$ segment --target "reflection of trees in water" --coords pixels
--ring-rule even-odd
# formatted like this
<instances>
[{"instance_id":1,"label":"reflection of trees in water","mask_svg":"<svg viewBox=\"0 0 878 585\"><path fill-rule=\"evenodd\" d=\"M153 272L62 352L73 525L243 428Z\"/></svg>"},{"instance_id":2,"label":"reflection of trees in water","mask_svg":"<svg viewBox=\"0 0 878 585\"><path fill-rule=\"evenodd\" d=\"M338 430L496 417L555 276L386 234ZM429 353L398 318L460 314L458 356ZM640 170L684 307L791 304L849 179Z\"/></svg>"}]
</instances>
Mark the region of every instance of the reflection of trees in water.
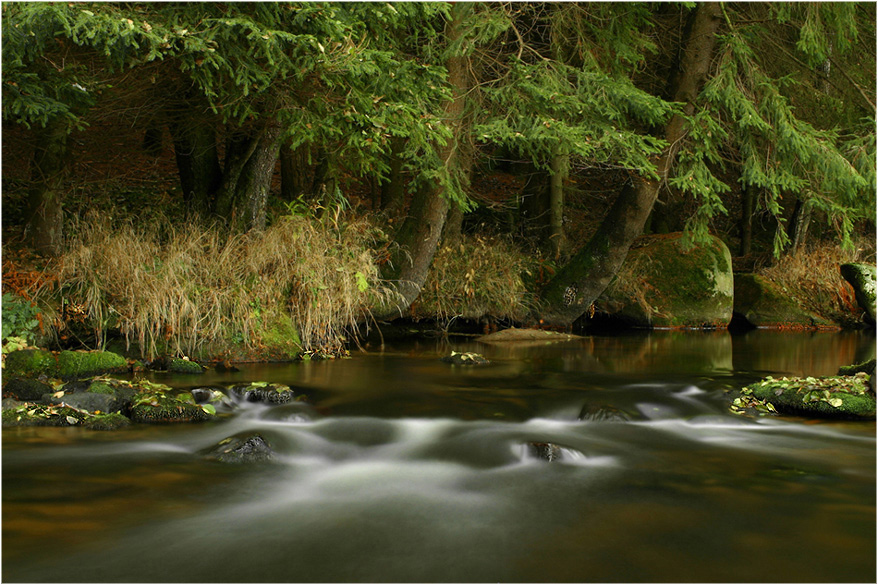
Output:
<instances>
[{"instance_id":1,"label":"reflection of trees in water","mask_svg":"<svg viewBox=\"0 0 878 585\"><path fill-rule=\"evenodd\" d=\"M756 330L741 336L734 336L734 367L740 371L769 372L788 373L792 375L813 375L817 376L836 375L839 366L860 362L875 357L875 337L862 332L792 332Z\"/></svg>"}]
</instances>

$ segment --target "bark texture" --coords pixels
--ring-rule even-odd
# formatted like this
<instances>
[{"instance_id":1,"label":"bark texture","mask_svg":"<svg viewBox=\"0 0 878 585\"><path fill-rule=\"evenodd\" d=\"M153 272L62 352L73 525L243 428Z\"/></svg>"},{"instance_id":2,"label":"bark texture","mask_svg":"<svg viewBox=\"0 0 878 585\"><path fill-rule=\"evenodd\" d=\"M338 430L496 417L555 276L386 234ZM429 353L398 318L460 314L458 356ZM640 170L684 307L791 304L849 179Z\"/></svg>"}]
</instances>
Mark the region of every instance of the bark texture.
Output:
<instances>
[{"instance_id":1,"label":"bark texture","mask_svg":"<svg viewBox=\"0 0 878 585\"><path fill-rule=\"evenodd\" d=\"M409 211L395 238L398 247L391 260L391 273L387 276L396 283L397 301L389 306L377 307L372 311L376 318L391 318L401 316L416 299L420 293L440 240L449 207L442 185L438 182L420 187L413 196ZM463 115L467 81L465 57L458 55L450 55L447 60L448 79L453 91L452 99L445 104L444 113L445 122L452 128L452 138L438 147L438 154L448 169L454 169L458 163L458 142ZM454 46L464 32L462 28L463 20L472 7L465 3L454 3L451 9L451 19L446 25L445 34L448 46Z\"/></svg>"},{"instance_id":2,"label":"bark texture","mask_svg":"<svg viewBox=\"0 0 878 585\"><path fill-rule=\"evenodd\" d=\"M666 126L664 136L669 146L663 151L656 162L658 180L634 174L615 201L603 222L587 244L556 275L544 288L541 295L542 307L541 317L546 324L557 326L568 326L587 311L594 301L606 288L620 268L634 239L641 234L654 205L660 186L667 177L669 168L676 154L679 142L686 135L686 122L682 116L674 115ZM698 94L709 72L716 36L721 20L721 9L718 3L698 3L685 43L679 69L672 77L673 101L685 103L685 112L691 115Z\"/></svg>"},{"instance_id":3,"label":"bark texture","mask_svg":"<svg viewBox=\"0 0 878 585\"><path fill-rule=\"evenodd\" d=\"M29 194L29 215L26 233L34 249L43 254L53 256L60 254L63 244L63 183L68 167L68 138L66 125L57 122L37 131L37 144L34 150L31 166L31 188Z\"/></svg>"}]
</instances>

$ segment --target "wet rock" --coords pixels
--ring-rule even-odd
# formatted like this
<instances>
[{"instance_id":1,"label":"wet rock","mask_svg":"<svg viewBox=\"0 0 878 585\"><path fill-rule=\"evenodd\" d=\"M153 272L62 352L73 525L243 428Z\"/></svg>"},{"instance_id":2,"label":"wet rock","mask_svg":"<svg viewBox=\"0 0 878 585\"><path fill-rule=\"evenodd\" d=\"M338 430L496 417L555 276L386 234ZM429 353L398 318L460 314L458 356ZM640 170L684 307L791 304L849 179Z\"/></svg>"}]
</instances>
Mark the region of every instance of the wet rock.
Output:
<instances>
[{"instance_id":1,"label":"wet rock","mask_svg":"<svg viewBox=\"0 0 878 585\"><path fill-rule=\"evenodd\" d=\"M876 399L867 386L868 374L861 372L853 376L815 377L787 377L776 379L770 376L742 389L740 400L744 401L754 399L771 404L778 412L818 418L866 420L874 420L876 413Z\"/></svg>"},{"instance_id":2,"label":"wet rock","mask_svg":"<svg viewBox=\"0 0 878 585\"><path fill-rule=\"evenodd\" d=\"M479 354L471 352L460 353L452 351L450 355L441 358L442 362L458 365L485 365L491 362Z\"/></svg>"},{"instance_id":3,"label":"wet rock","mask_svg":"<svg viewBox=\"0 0 878 585\"><path fill-rule=\"evenodd\" d=\"M45 394L53 392L53 387L36 379L22 378L14 378L4 382L2 389L5 396L13 396L22 401L38 401Z\"/></svg>"},{"instance_id":4,"label":"wet rock","mask_svg":"<svg viewBox=\"0 0 878 585\"><path fill-rule=\"evenodd\" d=\"M860 306L865 311L867 321L873 324L876 322L876 266L856 263L841 264L840 270L842 277L851 284L855 293L855 298Z\"/></svg>"},{"instance_id":5,"label":"wet rock","mask_svg":"<svg viewBox=\"0 0 878 585\"><path fill-rule=\"evenodd\" d=\"M853 376L859 373L863 373L869 376L866 383L873 396L875 393L874 379L876 367L876 360L874 358L863 363L849 366L843 366L839 368L838 375L843 376Z\"/></svg>"},{"instance_id":6,"label":"wet rock","mask_svg":"<svg viewBox=\"0 0 878 585\"><path fill-rule=\"evenodd\" d=\"M547 442L529 442L528 447L529 453L536 458L550 462L559 461L562 457L562 450L560 446L556 444Z\"/></svg>"},{"instance_id":7,"label":"wet rock","mask_svg":"<svg viewBox=\"0 0 878 585\"><path fill-rule=\"evenodd\" d=\"M601 405L585 405L579 415L579 419L584 421L599 422L626 422L632 420L630 415L619 409L611 406Z\"/></svg>"},{"instance_id":8,"label":"wet rock","mask_svg":"<svg viewBox=\"0 0 878 585\"><path fill-rule=\"evenodd\" d=\"M595 303L595 309L601 314L636 327L689 328L726 328L731 320L733 304L733 281L731 255L726 245L718 237L710 236L707 242L688 248L684 246L682 232L660 235L642 236L636 240L618 274Z\"/></svg>"},{"instance_id":9,"label":"wet rock","mask_svg":"<svg viewBox=\"0 0 878 585\"><path fill-rule=\"evenodd\" d=\"M81 379L102 374L127 372L129 363L121 356L112 352L96 351L65 351L59 353L57 361L59 377L66 380Z\"/></svg>"},{"instance_id":10,"label":"wet rock","mask_svg":"<svg viewBox=\"0 0 878 585\"><path fill-rule=\"evenodd\" d=\"M734 312L754 327L777 329L807 329L833 328L837 325L828 319L810 312L803 308L788 295L764 277L754 274L736 274L734 282Z\"/></svg>"},{"instance_id":11,"label":"wet rock","mask_svg":"<svg viewBox=\"0 0 878 585\"><path fill-rule=\"evenodd\" d=\"M117 412L122 408L122 404L116 400L114 394L81 392L57 396L52 394L48 394L43 397L42 402L46 404L64 405L91 413L106 413Z\"/></svg>"},{"instance_id":12,"label":"wet rock","mask_svg":"<svg viewBox=\"0 0 878 585\"><path fill-rule=\"evenodd\" d=\"M133 422L137 422L155 424L189 422L199 422L213 419L216 415L216 408L211 404L197 405L193 396L189 391L177 394L168 387L160 384L150 383L143 383L147 384L134 395L129 415Z\"/></svg>"},{"instance_id":13,"label":"wet rock","mask_svg":"<svg viewBox=\"0 0 878 585\"><path fill-rule=\"evenodd\" d=\"M57 375L58 365L56 357L51 352L37 349L24 349L11 352L7 354L4 361L3 369L4 378L18 377L33 378L42 375L53 377Z\"/></svg>"},{"instance_id":14,"label":"wet rock","mask_svg":"<svg viewBox=\"0 0 878 585\"><path fill-rule=\"evenodd\" d=\"M295 399L295 393L289 386L277 384L270 384L266 382L254 382L252 383L233 386L229 391L238 398L250 402L263 402L271 404L282 404L287 403Z\"/></svg>"},{"instance_id":15,"label":"wet rock","mask_svg":"<svg viewBox=\"0 0 878 585\"><path fill-rule=\"evenodd\" d=\"M264 438L258 434L235 436L224 439L214 446L203 453L206 458L224 463L237 464L246 464L266 462L273 460L275 456L274 452Z\"/></svg>"}]
</instances>

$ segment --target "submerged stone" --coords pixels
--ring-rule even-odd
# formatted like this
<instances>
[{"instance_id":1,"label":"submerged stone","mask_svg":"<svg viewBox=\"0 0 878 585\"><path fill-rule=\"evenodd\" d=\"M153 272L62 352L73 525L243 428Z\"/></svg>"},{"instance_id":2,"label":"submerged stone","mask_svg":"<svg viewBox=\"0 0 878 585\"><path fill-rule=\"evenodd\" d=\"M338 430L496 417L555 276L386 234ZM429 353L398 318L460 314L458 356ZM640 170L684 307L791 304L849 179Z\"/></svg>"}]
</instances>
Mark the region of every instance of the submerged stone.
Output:
<instances>
[{"instance_id":1,"label":"submerged stone","mask_svg":"<svg viewBox=\"0 0 878 585\"><path fill-rule=\"evenodd\" d=\"M594 304L595 309L605 315L637 327L682 328L726 328L731 320L733 301L733 283L731 254L726 245L718 238L710 236L707 243L685 248L682 232L664 235L643 236L636 240L618 274Z\"/></svg>"},{"instance_id":2,"label":"submerged stone","mask_svg":"<svg viewBox=\"0 0 878 585\"><path fill-rule=\"evenodd\" d=\"M754 327L776 329L807 329L834 328L838 326L828 319L804 309L787 294L766 278L755 274L736 274L734 286L734 311Z\"/></svg>"},{"instance_id":3,"label":"submerged stone","mask_svg":"<svg viewBox=\"0 0 878 585\"><path fill-rule=\"evenodd\" d=\"M850 263L841 265L840 270L842 276L846 281L850 283L854 290L856 299L861 308L865 311L868 322L876 323L876 266L857 263Z\"/></svg>"},{"instance_id":4,"label":"submerged stone","mask_svg":"<svg viewBox=\"0 0 878 585\"><path fill-rule=\"evenodd\" d=\"M234 436L224 439L203 453L205 457L222 463L243 464L266 462L274 459L274 452L264 438L258 434Z\"/></svg>"},{"instance_id":5,"label":"submerged stone","mask_svg":"<svg viewBox=\"0 0 878 585\"><path fill-rule=\"evenodd\" d=\"M631 420L631 416L625 412L615 407L603 405L587 405L580 411L579 419L584 421L599 422L627 422Z\"/></svg>"},{"instance_id":6,"label":"submerged stone","mask_svg":"<svg viewBox=\"0 0 878 585\"><path fill-rule=\"evenodd\" d=\"M489 361L478 353L468 352L461 353L452 351L450 355L440 358L440 361L456 365L485 365L490 363Z\"/></svg>"},{"instance_id":7,"label":"submerged stone","mask_svg":"<svg viewBox=\"0 0 878 585\"><path fill-rule=\"evenodd\" d=\"M560 446L556 444L548 442L530 442L528 445L528 449L531 455L539 459L550 462L559 461L562 457L562 451Z\"/></svg>"},{"instance_id":8,"label":"submerged stone","mask_svg":"<svg viewBox=\"0 0 878 585\"><path fill-rule=\"evenodd\" d=\"M581 339L581 336L553 331L548 330L534 329L509 328L496 332L478 337L476 341L487 343L523 342L546 341L565 341L575 339Z\"/></svg>"}]
</instances>

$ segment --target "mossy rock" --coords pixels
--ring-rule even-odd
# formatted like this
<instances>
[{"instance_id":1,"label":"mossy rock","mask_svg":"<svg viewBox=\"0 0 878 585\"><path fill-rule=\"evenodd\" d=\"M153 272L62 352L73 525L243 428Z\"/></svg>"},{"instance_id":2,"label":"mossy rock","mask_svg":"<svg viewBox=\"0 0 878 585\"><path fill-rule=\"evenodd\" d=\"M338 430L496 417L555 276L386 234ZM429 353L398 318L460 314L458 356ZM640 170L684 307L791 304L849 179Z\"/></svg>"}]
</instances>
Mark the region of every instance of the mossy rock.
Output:
<instances>
[{"instance_id":1,"label":"mossy rock","mask_svg":"<svg viewBox=\"0 0 878 585\"><path fill-rule=\"evenodd\" d=\"M727 246L718 237L710 236L707 242L686 248L682 232L663 235L644 236L636 240L618 274L595 303L595 310L637 327L670 328L726 328L731 320L733 303L733 281L731 255Z\"/></svg>"},{"instance_id":2,"label":"mossy rock","mask_svg":"<svg viewBox=\"0 0 878 585\"><path fill-rule=\"evenodd\" d=\"M491 362L476 352L467 352L463 353L452 351L450 355L440 358L440 361L456 365L486 365Z\"/></svg>"},{"instance_id":3,"label":"mossy rock","mask_svg":"<svg viewBox=\"0 0 878 585\"><path fill-rule=\"evenodd\" d=\"M202 374L205 368L196 362L179 358L171 358L168 362L167 371L171 373L186 374Z\"/></svg>"},{"instance_id":4,"label":"mossy rock","mask_svg":"<svg viewBox=\"0 0 878 585\"><path fill-rule=\"evenodd\" d=\"M222 440L216 445L204 451L203 454L206 458L223 463L238 464L260 463L274 460L274 452L264 438L260 434L230 436Z\"/></svg>"},{"instance_id":5,"label":"mossy rock","mask_svg":"<svg viewBox=\"0 0 878 585\"><path fill-rule=\"evenodd\" d=\"M841 264L840 271L843 278L850 283L854 290L856 299L861 308L865 311L867 320L874 324L876 321L876 266L856 263Z\"/></svg>"},{"instance_id":6,"label":"mossy rock","mask_svg":"<svg viewBox=\"0 0 878 585\"><path fill-rule=\"evenodd\" d=\"M9 395L13 396L22 401L39 401L44 394L53 392L53 387L36 379L24 378L12 378L14 379L4 380L2 388L4 396Z\"/></svg>"},{"instance_id":7,"label":"mossy rock","mask_svg":"<svg viewBox=\"0 0 878 585\"><path fill-rule=\"evenodd\" d=\"M776 285L764 277L754 274L736 274L734 280L734 311L754 327L778 329L812 329L837 327L832 321L804 309Z\"/></svg>"},{"instance_id":8,"label":"mossy rock","mask_svg":"<svg viewBox=\"0 0 878 585\"><path fill-rule=\"evenodd\" d=\"M36 377L42 375L53 377L57 374L58 366L58 362L54 354L46 350L32 349L24 349L11 352L6 355L4 363L4 377Z\"/></svg>"},{"instance_id":9,"label":"mossy rock","mask_svg":"<svg viewBox=\"0 0 878 585\"><path fill-rule=\"evenodd\" d=\"M215 418L216 409L211 405L197 405L191 393L185 392L177 394L169 388L161 384L148 383L147 387L135 394L129 413L131 420L135 422L155 424L189 422L201 422Z\"/></svg>"},{"instance_id":10,"label":"mossy rock","mask_svg":"<svg viewBox=\"0 0 878 585\"><path fill-rule=\"evenodd\" d=\"M777 379L770 377L745 387L741 392L744 397L751 397L772 404L778 412L821 418L875 420L876 404L875 396L870 393L866 383L868 377L864 372L853 376L815 377L793 377Z\"/></svg>"},{"instance_id":11,"label":"mossy rock","mask_svg":"<svg viewBox=\"0 0 878 585\"><path fill-rule=\"evenodd\" d=\"M78 410L65 405L40 404L28 402L13 408L2 408L2 422L4 427L25 426L78 426L100 430L114 425L114 429L123 424L118 418L104 414L96 415Z\"/></svg>"},{"instance_id":12,"label":"mossy rock","mask_svg":"<svg viewBox=\"0 0 878 585\"><path fill-rule=\"evenodd\" d=\"M128 367L126 359L119 355L111 352L97 351L62 351L58 356L58 375L63 379L69 380L74 379L80 379L92 376L110 373L121 373L127 371Z\"/></svg>"},{"instance_id":13,"label":"mossy rock","mask_svg":"<svg viewBox=\"0 0 878 585\"><path fill-rule=\"evenodd\" d=\"M282 404L290 402L296 398L295 393L289 386L264 382L252 382L252 383L233 386L230 390L231 394L242 400L250 402L263 402L273 404Z\"/></svg>"},{"instance_id":14,"label":"mossy rock","mask_svg":"<svg viewBox=\"0 0 878 585\"><path fill-rule=\"evenodd\" d=\"M116 430L123 427L129 426L131 423L130 419L119 413L107 413L93 416L85 421L84 426L92 430Z\"/></svg>"}]
</instances>

